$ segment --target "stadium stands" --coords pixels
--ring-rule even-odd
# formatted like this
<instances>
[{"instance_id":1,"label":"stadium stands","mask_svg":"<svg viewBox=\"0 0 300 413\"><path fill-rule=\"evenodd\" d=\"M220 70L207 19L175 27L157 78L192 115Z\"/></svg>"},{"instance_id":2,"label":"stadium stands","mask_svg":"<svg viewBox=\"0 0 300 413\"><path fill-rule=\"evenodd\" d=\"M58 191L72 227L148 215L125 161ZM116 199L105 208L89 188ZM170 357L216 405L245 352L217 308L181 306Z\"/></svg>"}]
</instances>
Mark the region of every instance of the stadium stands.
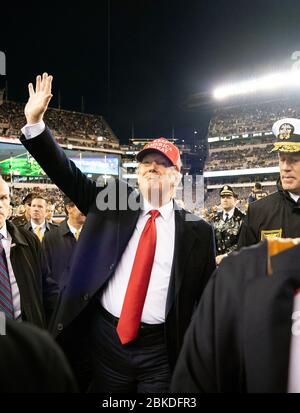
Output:
<instances>
[{"instance_id":1,"label":"stadium stands","mask_svg":"<svg viewBox=\"0 0 300 413\"><path fill-rule=\"evenodd\" d=\"M209 156L205 169L205 173L218 171L216 178L210 175L205 180L206 185L205 206L209 212L211 208L219 205L219 188L225 184L234 185L240 199L239 206L244 211L247 207L247 200L251 190L251 185L257 181L262 182L265 190L269 193L276 191L276 182L278 174L264 169L278 167L278 155L271 151L274 138L272 134L272 126L275 121L284 117L300 117L300 98L292 98L253 104L247 104L236 107L227 107L219 108L215 113L210 122L208 134ZM244 175L245 170L254 170Z\"/></svg>"},{"instance_id":2,"label":"stadium stands","mask_svg":"<svg viewBox=\"0 0 300 413\"><path fill-rule=\"evenodd\" d=\"M29 186L31 187L25 186L17 187L11 186L11 204L13 208L13 215L28 193L37 193L44 196L50 201L55 204L55 208L54 215L65 215L63 200L63 195L61 191L54 185L48 185L48 187L42 186L41 185L37 186Z\"/></svg>"},{"instance_id":3,"label":"stadium stands","mask_svg":"<svg viewBox=\"0 0 300 413\"><path fill-rule=\"evenodd\" d=\"M49 108L45 117L46 122L54 134L56 138L61 145L67 145L71 144L75 146L94 148L115 149L119 149L119 141L103 117L94 115L57 109L53 108ZM0 136L9 137L19 137L21 126L24 126L24 104L8 101L4 101L0 108Z\"/></svg>"},{"instance_id":4,"label":"stadium stands","mask_svg":"<svg viewBox=\"0 0 300 413\"><path fill-rule=\"evenodd\" d=\"M263 143L257 144L253 145L239 145L226 147L225 145L217 149L210 149L209 160L206 169L207 171L220 170L240 169L255 168L259 168L272 166L276 166L278 163L277 153L271 152L272 144L267 144Z\"/></svg>"},{"instance_id":5,"label":"stadium stands","mask_svg":"<svg viewBox=\"0 0 300 413\"><path fill-rule=\"evenodd\" d=\"M274 101L252 105L247 105L243 106L217 110L210 123L209 130L209 137L232 135L240 135L250 133L270 131L274 122L280 118L289 117L300 118L300 102L298 98Z\"/></svg>"}]
</instances>

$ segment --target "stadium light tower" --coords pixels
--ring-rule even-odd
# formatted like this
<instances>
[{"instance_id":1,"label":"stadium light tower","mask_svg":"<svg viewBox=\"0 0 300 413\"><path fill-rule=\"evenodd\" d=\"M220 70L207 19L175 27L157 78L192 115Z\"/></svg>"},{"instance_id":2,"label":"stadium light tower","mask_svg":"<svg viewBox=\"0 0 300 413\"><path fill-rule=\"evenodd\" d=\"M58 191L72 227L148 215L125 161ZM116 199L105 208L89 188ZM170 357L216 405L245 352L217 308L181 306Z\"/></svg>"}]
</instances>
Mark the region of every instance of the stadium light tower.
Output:
<instances>
[{"instance_id":1,"label":"stadium light tower","mask_svg":"<svg viewBox=\"0 0 300 413\"><path fill-rule=\"evenodd\" d=\"M264 76L260 78L253 79L246 81L233 84L229 84L218 88L213 91L213 97L218 100L224 99L232 96L236 96L241 95L254 93L262 91L280 89L290 87L300 87L300 70L291 70L286 72L280 73L275 73Z\"/></svg>"}]
</instances>

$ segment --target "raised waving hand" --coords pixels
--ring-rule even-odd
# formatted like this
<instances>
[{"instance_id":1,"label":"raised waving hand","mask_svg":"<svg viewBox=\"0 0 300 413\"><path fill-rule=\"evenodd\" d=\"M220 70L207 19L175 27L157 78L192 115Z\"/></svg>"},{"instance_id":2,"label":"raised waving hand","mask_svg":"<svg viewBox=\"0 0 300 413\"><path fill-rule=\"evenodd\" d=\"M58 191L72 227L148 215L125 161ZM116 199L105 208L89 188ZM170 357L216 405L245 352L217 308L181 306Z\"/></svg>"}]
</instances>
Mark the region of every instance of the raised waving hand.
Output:
<instances>
[{"instance_id":1,"label":"raised waving hand","mask_svg":"<svg viewBox=\"0 0 300 413\"><path fill-rule=\"evenodd\" d=\"M36 83L35 90L32 83L29 83L28 87L29 93L29 98L24 111L28 124L34 124L40 122L43 118L44 114L53 95L51 94L52 82L53 77L45 72L42 76L38 75L36 79Z\"/></svg>"}]
</instances>

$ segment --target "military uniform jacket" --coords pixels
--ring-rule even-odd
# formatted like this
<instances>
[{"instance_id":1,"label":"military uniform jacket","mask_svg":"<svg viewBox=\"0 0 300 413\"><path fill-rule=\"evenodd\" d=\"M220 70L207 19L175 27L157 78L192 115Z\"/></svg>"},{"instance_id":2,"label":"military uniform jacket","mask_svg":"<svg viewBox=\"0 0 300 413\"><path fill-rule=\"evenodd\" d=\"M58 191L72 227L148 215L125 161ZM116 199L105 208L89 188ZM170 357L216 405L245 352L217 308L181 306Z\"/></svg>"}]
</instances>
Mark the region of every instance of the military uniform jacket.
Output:
<instances>
[{"instance_id":1,"label":"military uniform jacket","mask_svg":"<svg viewBox=\"0 0 300 413\"><path fill-rule=\"evenodd\" d=\"M293 238L300 237L300 206L290 197L289 193L283 190L280 184L278 184L278 192L272 194L264 198L249 205L248 211L245 219L242 225L238 245L238 249L245 246L253 245L266 238L271 237Z\"/></svg>"},{"instance_id":2,"label":"military uniform jacket","mask_svg":"<svg viewBox=\"0 0 300 413\"><path fill-rule=\"evenodd\" d=\"M245 214L237 208L235 208L233 216L225 222L223 219L223 212L220 212L215 215L212 222L214 226L215 232L216 243L217 255L222 255L234 251L237 247L238 240L241 226L243 220L245 216Z\"/></svg>"}]
</instances>

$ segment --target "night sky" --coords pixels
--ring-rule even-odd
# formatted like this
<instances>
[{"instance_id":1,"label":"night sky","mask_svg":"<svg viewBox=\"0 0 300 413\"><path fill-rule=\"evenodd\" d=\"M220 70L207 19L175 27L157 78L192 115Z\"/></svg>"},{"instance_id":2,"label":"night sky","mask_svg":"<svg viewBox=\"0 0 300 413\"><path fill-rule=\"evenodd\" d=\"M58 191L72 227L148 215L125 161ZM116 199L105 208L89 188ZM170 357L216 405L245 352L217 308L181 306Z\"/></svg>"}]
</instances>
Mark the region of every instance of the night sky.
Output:
<instances>
[{"instance_id":1,"label":"night sky","mask_svg":"<svg viewBox=\"0 0 300 413\"><path fill-rule=\"evenodd\" d=\"M85 112L104 115L121 141L126 142L131 135L133 123L135 137L172 137L172 127L177 138L189 140L194 139L194 130L198 131L198 138L205 136L212 108L205 103L210 92L225 81L240 80L277 70L290 68L292 64L291 55L295 50L300 50L300 0L223 0L219 1L189 0L98 0L98 5L86 1L71 7L40 2L38 7L28 2L22 6L10 5L1 5L1 25L0 50L5 52L7 61L7 75L1 78L2 84L7 79L9 99L22 102L27 100L27 83L33 80L36 74L46 71L54 75L54 96L50 106L58 106L58 90L61 95L61 108L81 111L81 98L83 95ZM196 93L199 98L199 105L191 110L188 104Z\"/></svg>"}]
</instances>

